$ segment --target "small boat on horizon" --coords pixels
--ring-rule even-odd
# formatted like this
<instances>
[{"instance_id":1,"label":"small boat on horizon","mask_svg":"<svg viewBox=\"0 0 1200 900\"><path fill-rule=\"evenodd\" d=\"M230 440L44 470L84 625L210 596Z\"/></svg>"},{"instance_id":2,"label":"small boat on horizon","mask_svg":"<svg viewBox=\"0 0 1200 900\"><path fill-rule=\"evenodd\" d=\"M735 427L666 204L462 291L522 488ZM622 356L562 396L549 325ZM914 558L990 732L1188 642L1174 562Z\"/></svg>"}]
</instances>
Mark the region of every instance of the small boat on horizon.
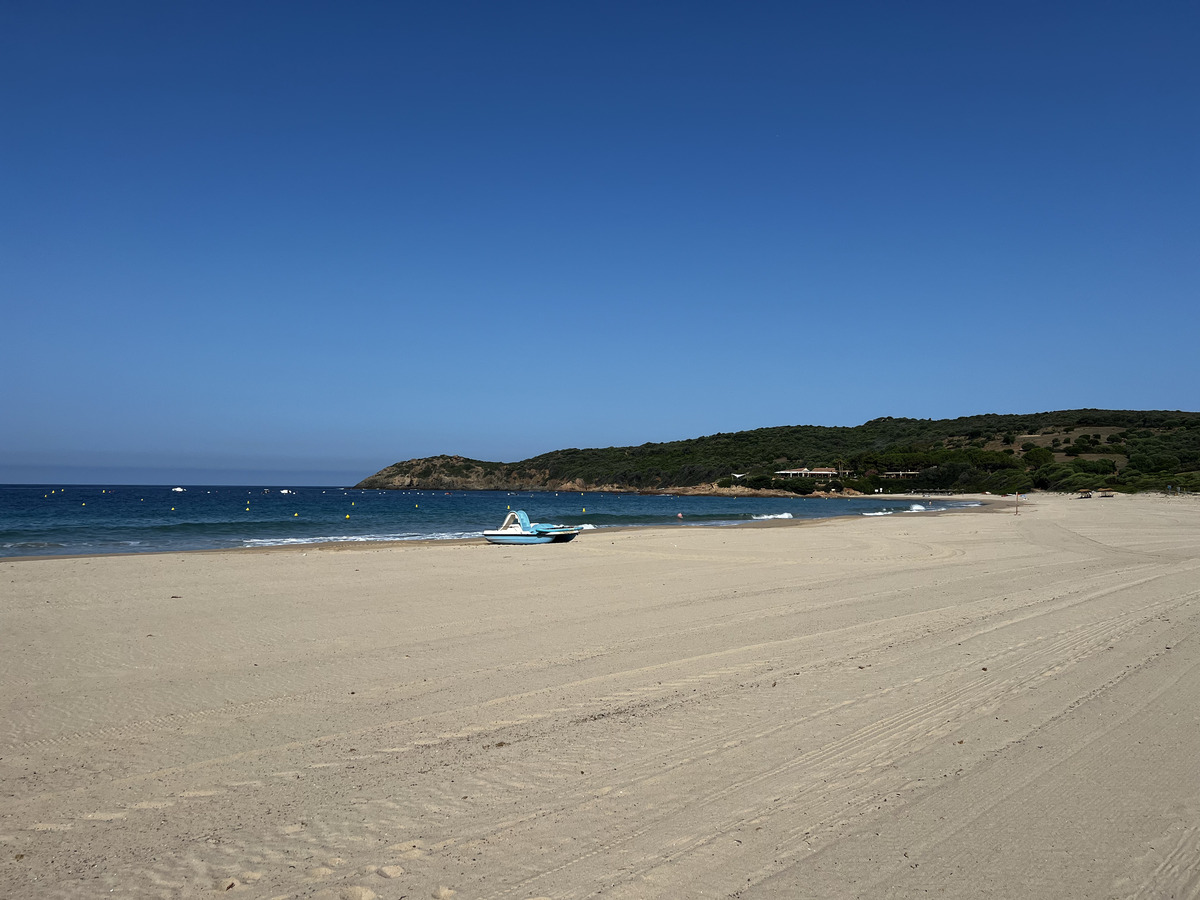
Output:
<instances>
[{"instance_id":1,"label":"small boat on horizon","mask_svg":"<svg viewBox=\"0 0 1200 900\"><path fill-rule=\"evenodd\" d=\"M571 526L540 523L531 523L524 510L509 511L500 529L483 531L484 538L489 542L499 544L537 544L566 542L571 540L583 530L582 526Z\"/></svg>"}]
</instances>

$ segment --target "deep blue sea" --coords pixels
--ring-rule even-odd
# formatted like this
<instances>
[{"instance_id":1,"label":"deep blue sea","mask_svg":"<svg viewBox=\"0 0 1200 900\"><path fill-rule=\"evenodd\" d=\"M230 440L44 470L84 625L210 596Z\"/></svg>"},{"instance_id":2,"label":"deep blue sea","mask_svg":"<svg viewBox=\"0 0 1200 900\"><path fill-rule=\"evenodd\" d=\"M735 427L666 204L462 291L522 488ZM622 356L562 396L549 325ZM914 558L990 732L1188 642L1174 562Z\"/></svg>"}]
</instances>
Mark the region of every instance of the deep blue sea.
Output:
<instances>
[{"instance_id":1,"label":"deep blue sea","mask_svg":"<svg viewBox=\"0 0 1200 900\"><path fill-rule=\"evenodd\" d=\"M617 526L728 526L755 520L911 513L971 505L970 501L867 498L836 499L755 497L746 498L559 492L453 492L361 490L349 488L168 485L150 486L116 485L0 485L0 557L155 552L242 548L347 541L443 540L478 537L483 530L499 527L508 509L524 509L533 521L588 525L598 529Z\"/></svg>"}]
</instances>

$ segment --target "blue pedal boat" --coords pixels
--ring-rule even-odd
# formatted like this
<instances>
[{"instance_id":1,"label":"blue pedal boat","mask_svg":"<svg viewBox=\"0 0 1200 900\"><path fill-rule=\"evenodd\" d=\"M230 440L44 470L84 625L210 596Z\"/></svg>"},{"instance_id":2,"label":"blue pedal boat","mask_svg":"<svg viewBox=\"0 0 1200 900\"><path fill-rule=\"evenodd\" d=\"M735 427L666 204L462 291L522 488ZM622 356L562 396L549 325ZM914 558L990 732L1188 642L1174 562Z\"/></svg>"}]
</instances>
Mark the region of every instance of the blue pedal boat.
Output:
<instances>
[{"instance_id":1,"label":"blue pedal boat","mask_svg":"<svg viewBox=\"0 0 1200 900\"><path fill-rule=\"evenodd\" d=\"M483 531L484 538L491 543L502 544L533 544L556 543L570 541L583 530L582 526L571 526L540 523L531 523L524 510L509 511L500 529Z\"/></svg>"}]
</instances>

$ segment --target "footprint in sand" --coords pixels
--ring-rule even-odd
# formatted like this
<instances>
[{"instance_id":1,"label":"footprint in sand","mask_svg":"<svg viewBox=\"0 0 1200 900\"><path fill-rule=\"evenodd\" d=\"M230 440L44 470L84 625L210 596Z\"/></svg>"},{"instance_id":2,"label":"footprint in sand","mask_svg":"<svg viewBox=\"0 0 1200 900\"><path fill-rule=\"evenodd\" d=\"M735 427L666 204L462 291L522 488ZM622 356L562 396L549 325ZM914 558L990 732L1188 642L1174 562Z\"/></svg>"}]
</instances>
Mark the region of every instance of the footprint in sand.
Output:
<instances>
[{"instance_id":1,"label":"footprint in sand","mask_svg":"<svg viewBox=\"0 0 1200 900\"><path fill-rule=\"evenodd\" d=\"M396 865L381 866L376 870L378 875L384 878L391 879L397 878L404 874L405 870L401 867Z\"/></svg>"},{"instance_id":2,"label":"footprint in sand","mask_svg":"<svg viewBox=\"0 0 1200 900\"><path fill-rule=\"evenodd\" d=\"M87 814L84 818L97 821L113 821L127 817L127 812L122 811L120 812L98 812Z\"/></svg>"},{"instance_id":3,"label":"footprint in sand","mask_svg":"<svg viewBox=\"0 0 1200 900\"><path fill-rule=\"evenodd\" d=\"M235 877L227 877L217 882L216 884L218 892L236 892L250 888L263 877L261 872L246 871ZM284 898L276 897L270 900L290 900L285 894Z\"/></svg>"},{"instance_id":4,"label":"footprint in sand","mask_svg":"<svg viewBox=\"0 0 1200 900\"><path fill-rule=\"evenodd\" d=\"M377 900L378 896L374 891L367 887L354 885L342 888L338 890L328 889L320 891L314 896L314 900Z\"/></svg>"},{"instance_id":5,"label":"footprint in sand","mask_svg":"<svg viewBox=\"0 0 1200 900\"><path fill-rule=\"evenodd\" d=\"M309 869L307 873L309 877L318 879L327 877L333 874L335 868L344 864L345 860L339 857L334 857L324 860L322 864Z\"/></svg>"},{"instance_id":6,"label":"footprint in sand","mask_svg":"<svg viewBox=\"0 0 1200 900\"><path fill-rule=\"evenodd\" d=\"M419 842L405 842L399 844L391 845L388 849L398 854L401 859L415 859L426 855L427 851L421 846Z\"/></svg>"},{"instance_id":7,"label":"footprint in sand","mask_svg":"<svg viewBox=\"0 0 1200 900\"><path fill-rule=\"evenodd\" d=\"M152 800L148 801L142 801L131 805L130 809L161 809L170 807L176 804L174 800Z\"/></svg>"}]
</instances>

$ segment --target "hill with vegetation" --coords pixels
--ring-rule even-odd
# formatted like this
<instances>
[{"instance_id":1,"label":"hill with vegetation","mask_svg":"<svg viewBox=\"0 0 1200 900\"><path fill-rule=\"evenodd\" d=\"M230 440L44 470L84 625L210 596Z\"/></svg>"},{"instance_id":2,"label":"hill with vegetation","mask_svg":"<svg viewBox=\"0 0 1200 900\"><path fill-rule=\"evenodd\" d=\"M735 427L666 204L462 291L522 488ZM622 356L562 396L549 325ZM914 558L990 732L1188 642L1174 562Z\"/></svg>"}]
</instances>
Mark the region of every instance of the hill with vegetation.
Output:
<instances>
[{"instance_id":1,"label":"hill with vegetation","mask_svg":"<svg viewBox=\"0 0 1200 900\"><path fill-rule=\"evenodd\" d=\"M1128 491L1167 489L1200 490L1200 412L1085 409L1017 415L990 414L941 420L882 417L854 427L782 426L629 447L558 450L512 464L445 456L399 462L362 481L357 487L395 489L595 490L772 489L804 494L817 490L891 493L930 490L1006 493L1036 489L1067 491L1101 488ZM838 474L822 478L780 476L779 471L831 467Z\"/></svg>"}]
</instances>

